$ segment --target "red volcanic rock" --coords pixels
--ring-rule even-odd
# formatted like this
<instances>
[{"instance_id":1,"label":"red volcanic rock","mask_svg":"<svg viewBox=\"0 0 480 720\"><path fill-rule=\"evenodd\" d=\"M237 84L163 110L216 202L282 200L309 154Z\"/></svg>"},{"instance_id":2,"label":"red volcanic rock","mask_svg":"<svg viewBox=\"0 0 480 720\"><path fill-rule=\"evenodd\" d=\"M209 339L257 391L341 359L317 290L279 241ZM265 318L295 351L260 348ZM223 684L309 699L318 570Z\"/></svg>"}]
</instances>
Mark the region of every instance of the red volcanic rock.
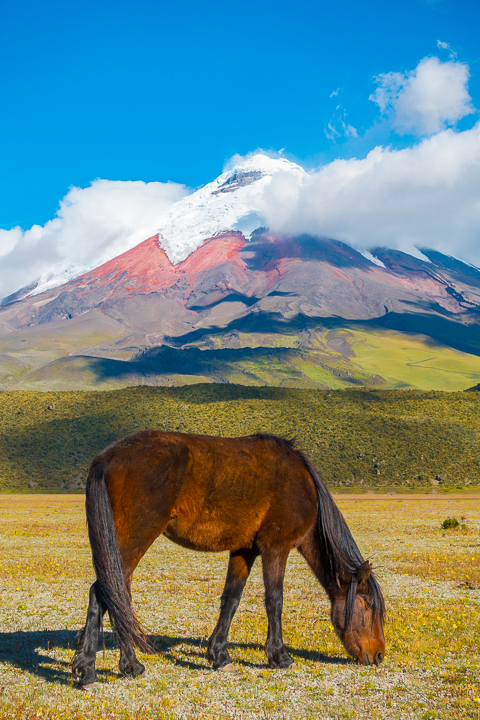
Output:
<instances>
[{"instance_id":1,"label":"red volcanic rock","mask_svg":"<svg viewBox=\"0 0 480 720\"><path fill-rule=\"evenodd\" d=\"M351 320L369 320L382 317L386 314L446 313L461 320L469 312L474 322L480 299L480 273L444 263L436 255L435 265L394 251L377 251L386 267L376 265L349 246L332 240L309 237L276 237L267 232L254 234L248 243L240 232L231 231L210 238L180 263L173 265L160 245L158 236L154 236L112 260L59 287L11 305L5 318L11 329L72 318L96 310L115 319L138 337L180 336L193 330L217 324L222 327L253 312L273 314L289 319L299 314L321 318L345 318Z\"/></svg>"},{"instance_id":2,"label":"red volcanic rock","mask_svg":"<svg viewBox=\"0 0 480 720\"><path fill-rule=\"evenodd\" d=\"M244 236L239 232L233 232L231 233L224 233L208 240L182 262L175 266L179 273L194 274L210 269L226 262L237 256L246 243Z\"/></svg>"},{"instance_id":3,"label":"red volcanic rock","mask_svg":"<svg viewBox=\"0 0 480 720\"><path fill-rule=\"evenodd\" d=\"M66 293L77 298L79 308L83 308L83 301L90 306L89 298L94 299L96 306L131 296L157 292L171 296L184 305L210 305L233 293L247 296L267 294L270 288L282 278L290 265L299 259L284 259L276 247L274 238L264 237L262 244L270 246L268 259L253 260L255 244L249 249L241 232L228 232L211 238L180 263L173 265L160 245L158 235L152 237L114 259L56 289L56 304L60 304ZM53 304L44 309L42 304L38 309L38 315L51 314L54 309Z\"/></svg>"},{"instance_id":4,"label":"red volcanic rock","mask_svg":"<svg viewBox=\"0 0 480 720\"><path fill-rule=\"evenodd\" d=\"M241 233L234 232L220 235L208 240L185 260L177 265L173 265L160 245L158 235L153 236L123 254L66 284L65 289L77 289L82 295L91 292L93 288L108 288L108 297L119 297L124 295L155 292L169 288L181 278L185 278L192 284L199 273L223 264L232 259L245 244L245 239Z\"/></svg>"},{"instance_id":5,"label":"red volcanic rock","mask_svg":"<svg viewBox=\"0 0 480 720\"><path fill-rule=\"evenodd\" d=\"M129 284L134 285L136 292L149 292L158 287L160 278L168 277L174 274L174 268L163 249L158 246L158 234L144 241L137 246L89 272L67 283L66 288L76 288L84 293L90 291L93 286L101 286L114 285L114 291L116 295Z\"/></svg>"}]
</instances>

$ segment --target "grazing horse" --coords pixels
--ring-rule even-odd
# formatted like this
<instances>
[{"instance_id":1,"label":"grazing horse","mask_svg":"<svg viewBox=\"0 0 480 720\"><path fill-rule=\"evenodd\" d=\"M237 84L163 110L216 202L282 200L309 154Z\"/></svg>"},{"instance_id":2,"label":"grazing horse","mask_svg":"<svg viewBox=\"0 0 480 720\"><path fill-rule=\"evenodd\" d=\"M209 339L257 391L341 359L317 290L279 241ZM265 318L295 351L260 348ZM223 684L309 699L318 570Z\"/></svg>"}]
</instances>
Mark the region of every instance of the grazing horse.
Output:
<instances>
[{"instance_id":1,"label":"grazing horse","mask_svg":"<svg viewBox=\"0 0 480 720\"><path fill-rule=\"evenodd\" d=\"M332 624L348 653L365 666L382 662L385 650L383 630L384 600L369 561L364 561L343 517L308 458L288 440L264 434L232 439L143 429L107 447L92 462L86 488L86 518L97 580L91 587L86 624L80 635L71 671L83 687L96 681L95 658L104 614L107 610L120 643L120 672L126 676L140 675L145 669L135 656L134 646L146 651L152 649L132 609L130 588L133 572L146 551L161 534L183 547L201 551L230 552L226 581L221 600L219 619L208 644L207 657L215 669L232 668L227 646L228 632L255 558L262 556L268 631L265 649L270 667L286 668L294 662L283 643L281 623L284 573L291 548L298 549L330 597Z\"/></svg>"}]
</instances>

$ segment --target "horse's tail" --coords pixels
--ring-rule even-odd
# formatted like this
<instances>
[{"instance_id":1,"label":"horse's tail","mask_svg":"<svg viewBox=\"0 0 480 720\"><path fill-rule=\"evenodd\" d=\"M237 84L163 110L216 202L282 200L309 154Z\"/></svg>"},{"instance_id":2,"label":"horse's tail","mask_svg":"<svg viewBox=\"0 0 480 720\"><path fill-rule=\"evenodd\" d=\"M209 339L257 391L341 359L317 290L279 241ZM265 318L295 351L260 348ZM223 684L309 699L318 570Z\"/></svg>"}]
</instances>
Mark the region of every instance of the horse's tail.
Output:
<instances>
[{"instance_id":1,"label":"horse's tail","mask_svg":"<svg viewBox=\"0 0 480 720\"><path fill-rule=\"evenodd\" d=\"M141 626L132 609L130 593L125 582L122 561L117 538L112 510L104 476L104 467L102 462L93 462L90 470L86 487L86 517L94 567L97 578L97 595L99 600L108 610L111 623L118 636L121 647L128 647L133 643L142 650L149 651L151 647Z\"/></svg>"}]
</instances>

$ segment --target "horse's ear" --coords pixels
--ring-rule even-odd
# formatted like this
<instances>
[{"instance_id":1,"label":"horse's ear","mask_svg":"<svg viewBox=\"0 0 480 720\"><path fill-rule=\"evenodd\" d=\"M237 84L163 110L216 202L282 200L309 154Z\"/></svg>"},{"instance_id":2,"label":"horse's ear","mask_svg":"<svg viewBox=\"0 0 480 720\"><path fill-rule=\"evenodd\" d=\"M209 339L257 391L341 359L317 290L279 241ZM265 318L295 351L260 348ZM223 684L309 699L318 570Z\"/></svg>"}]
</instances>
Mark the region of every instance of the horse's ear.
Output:
<instances>
[{"instance_id":1,"label":"horse's ear","mask_svg":"<svg viewBox=\"0 0 480 720\"><path fill-rule=\"evenodd\" d=\"M366 559L360 566L357 571L357 575L358 583L361 584L367 581L372 571L372 567L371 563Z\"/></svg>"}]
</instances>

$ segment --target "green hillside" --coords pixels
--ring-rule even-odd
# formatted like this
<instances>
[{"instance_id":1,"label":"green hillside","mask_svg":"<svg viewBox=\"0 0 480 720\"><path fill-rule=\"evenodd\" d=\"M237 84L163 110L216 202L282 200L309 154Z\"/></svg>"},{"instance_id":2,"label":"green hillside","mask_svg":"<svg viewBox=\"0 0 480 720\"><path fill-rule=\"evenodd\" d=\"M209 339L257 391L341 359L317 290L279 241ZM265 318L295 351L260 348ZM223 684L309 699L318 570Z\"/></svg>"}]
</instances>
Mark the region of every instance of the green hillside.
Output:
<instances>
[{"instance_id":1,"label":"green hillside","mask_svg":"<svg viewBox=\"0 0 480 720\"><path fill-rule=\"evenodd\" d=\"M426 335L415 333L406 333L380 328L366 328L352 326L329 332L326 339L331 342L333 338L342 339L351 350L350 361L362 368L367 375L378 374L389 388L416 388L424 390L445 390L452 391L466 389L476 383L480 372L480 358L476 355L460 351L434 341Z\"/></svg>"},{"instance_id":2,"label":"green hillside","mask_svg":"<svg viewBox=\"0 0 480 720\"><path fill-rule=\"evenodd\" d=\"M335 389L354 387L403 388L456 391L465 389L480 382L480 358L473 344L467 352L417 331L402 332L389 328L350 321L333 321L319 325L316 320L301 317L282 324L277 319L256 319L253 328L203 330L176 340L177 344L147 348L124 344L81 348L78 343L82 335L46 336L36 327L23 342L16 335L0 340L0 390L97 390L126 388L134 385L179 386L195 383L231 383L253 386Z\"/></svg>"},{"instance_id":3,"label":"green hillside","mask_svg":"<svg viewBox=\"0 0 480 720\"><path fill-rule=\"evenodd\" d=\"M231 436L245 435L261 431L297 438L299 443L311 456L329 486L339 488L421 488L430 490L438 484L437 475L445 476L439 487L474 487L480 484L480 393L456 393L357 389L323 391L314 389L259 387L208 383L175 388L135 387L111 392L0 392L0 488L1 492L36 491L82 491L92 457L107 444L131 432L144 427Z\"/></svg>"}]
</instances>

